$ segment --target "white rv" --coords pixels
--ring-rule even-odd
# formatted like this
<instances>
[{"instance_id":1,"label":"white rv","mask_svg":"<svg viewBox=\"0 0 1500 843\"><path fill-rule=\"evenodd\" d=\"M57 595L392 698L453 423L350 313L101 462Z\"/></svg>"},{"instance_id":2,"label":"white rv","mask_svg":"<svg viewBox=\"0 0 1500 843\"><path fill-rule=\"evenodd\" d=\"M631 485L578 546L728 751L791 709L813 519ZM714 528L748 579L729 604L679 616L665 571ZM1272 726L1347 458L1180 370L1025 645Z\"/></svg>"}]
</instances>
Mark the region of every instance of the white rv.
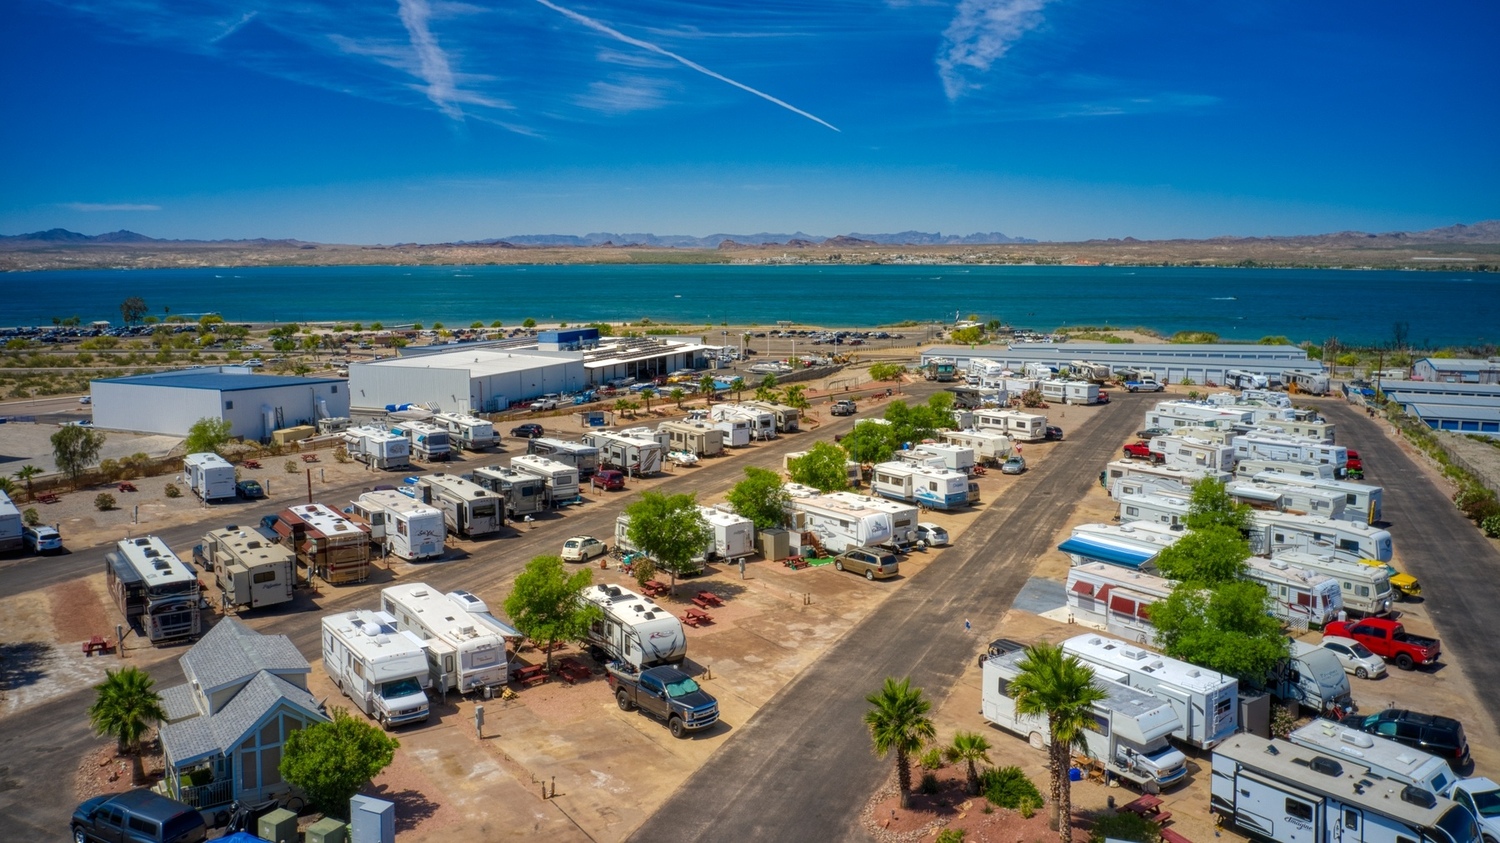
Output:
<instances>
[{"instance_id":1,"label":"white rv","mask_svg":"<svg viewBox=\"0 0 1500 843\"><path fill-rule=\"evenodd\" d=\"M1240 459L1235 465L1235 475L1241 477L1257 477L1264 473L1276 473L1291 477L1326 480L1337 480L1336 471L1332 465L1312 463L1259 459Z\"/></svg>"},{"instance_id":2,"label":"white rv","mask_svg":"<svg viewBox=\"0 0 1500 843\"><path fill-rule=\"evenodd\" d=\"M510 469L537 477L544 480L547 502L554 509L581 501L579 483L579 474L576 467L545 457L529 455L517 455L511 459Z\"/></svg>"},{"instance_id":3,"label":"white rv","mask_svg":"<svg viewBox=\"0 0 1500 843\"><path fill-rule=\"evenodd\" d=\"M1305 488L1344 496L1344 506L1331 517L1372 525L1382 520L1382 505L1383 491L1382 487L1329 478L1307 477L1275 471L1264 471L1250 476L1256 483L1287 489Z\"/></svg>"},{"instance_id":4,"label":"white rv","mask_svg":"<svg viewBox=\"0 0 1500 843\"><path fill-rule=\"evenodd\" d=\"M713 420L710 424L721 431L723 444L727 447L736 448L748 446L754 437L754 421L743 418L724 418L726 419Z\"/></svg>"},{"instance_id":5,"label":"white rv","mask_svg":"<svg viewBox=\"0 0 1500 843\"><path fill-rule=\"evenodd\" d=\"M968 475L973 474L976 461L975 451L972 447L959 445L948 442L939 443L926 442L915 444L911 450L919 454L942 458L942 467Z\"/></svg>"},{"instance_id":6,"label":"white rv","mask_svg":"<svg viewBox=\"0 0 1500 843\"><path fill-rule=\"evenodd\" d=\"M1252 552L1266 557L1290 550L1301 550L1313 553L1329 554L1352 561L1369 559L1389 563L1393 555L1393 542L1388 531L1349 521L1334 520L1279 512L1255 511L1252 515L1252 528L1249 535Z\"/></svg>"},{"instance_id":7,"label":"white rv","mask_svg":"<svg viewBox=\"0 0 1500 843\"><path fill-rule=\"evenodd\" d=\"M353 459L377 469L405 468L410 466L411 444L407 438L378 427L365 426L348 428L342 435L346 450Z\"/></svg>"},{"instance_id":8,"label":"white rv","mask_svg":"<svg viewBox=\"0 0 1500 843\"><path fill-rule=\"evenodd\" d=\"M293 600L296 555L291 547L253 529L243 529L232 526L208 532L204 537L201 552L207 567L213 571L225 607L248 608L252 609L281 604Z\"/></svg>"},{"instance_id":9,"label":"white rv","mask_svg":"<svg viewBox=\"0 0 1500 843\"><path fill-rule=\"evenodd\" d=\"M1343 478L1347 467L1347 447L1325 444L1302 438L1264 433L1254 433L1237 437L1234 442L1235 457L1240 460L1263 460L1328 465L1332 467L1337 478Z\"/></svg>"},{"instance_id":10,"label":"white rv","mask_svg":"<svg viewBox=\"0 0 1500 843\"><path fill-rule=\"evenodd\" d=\"M1109 495L1118 503L1124 495L1157 495L1190 498L1192 490L1191 484L1186 484L1178 478L1145 475L1143 476L1132 475L1118 478L1110 484Z\"/></svg>"},{"instance_id":11,"label":"white rv","mask_svg":"<svg viewBox=\"0 0 1500 843\"><path fill-rule=\"evenodd\" d=\"M451 443L466 451L478 451L500 445L500 436L490 421L473 415L458 413L436 413L433 418L434 423L444 428L451 435Z\"/></svg>"},{"instance_id":12,"label":"white rv","mask_svg":"<svg viewBox=\"0 0 1500 843\"><path fill-rule=\"evenodd\" d=\"M352 503L352 514L370 527L372 541L383 546L387 552L410 561L441 557L446 539L446 527L443 513L438 509L394 490L366 492Z\"/></svg>"},{"instance_id":13,"label":"white rv","mask_svg":"<svg viewBox=\"0 0 1500 843\"><path fill-rule=\"evenodd\" d=\"M412 458L427 462L447 460L451 458L451 437L447 430L435 424L422 421L404 421L393 426L391 432L405 437L410 441Z\"/></svg>"},{"instance_id":14,"label":"white rv","mask_svg":"<svg viewBox=\"0 0 1500 843\"><path fill-rule=\"evenodd\" d=\"M667 434L670 451L686 451L700 457L717 456L723 452L725 435L724 430L702 423L675 421L663 421L657 427L657 432Z\"/></svg>"},{"instance_id":15,"label":"white rv","mask_svg":"<svg viewBox=\"0 0 1500 843\"><path fill-rule=\"evenodd\" d=\"M891 519L891 543L898 551L905 552L917 541L917 527L921 517L921 512L917 506L880 497L860 495L852 492L831 492L826 497L852 504L862 505L888 514Z\"/></svg>"},{"instance_id":16,"label":"white rv","mask_svg":"<svg viewBox=\"0 0 1500 843\"><path fill-rule=\"evenodd\" d=\"M1289 551L1273 555L1272 562L1282 562L1290 567L1325 575L1339 584L1342 595L1343 608L1351 614L1369 616L1388 615L1393 601L1389 572L1386 567L1366 564L1340 559L1328 554L1316 554L1299 551Z\"/></svg>"},{"instance_id":17,"label":"white rv","mask_svg":"<svg viewBox=\"0 0 1500 843\"><path fill-rule=\"evenodd\" d=\"M1295 567L1282 560L1270 560L1253 557L1246 560L1245 575L1247 579L1262 584L1270 597L1271 613L1300 627L1321 626L1338 619L1338 615L1343 606L1340 584L1329 576L1307 569Z\"/></svg>"},{"instance_id":18,"label":"white rv","mask_svg":"<svg viewBox=\"0 0 1500 843\"><path fill-rule=\"evenodd\" d=\"M708 558L729 561L751 556L756 552L755 541L756 532L753 521L736 513L713 507L700 506L699 511L704 521L714 534L706 554Z\"/></svg>"},{"instance_id":19,"label":"white rv","mask_svg":"<svg viewBox=\"0 0 1500 843\"><path fill-rule=\"evenodd\" d=\"M452 475L439 473L419 477L417 484L419 498L424 502L442 511L447 528L456 535L472 539L499 533L505 526L505 497L474 482Z\"/></svg>"},{"instance_id":20,"label":"white rv","mask_svg":"<svg viewBox=\"0 0 1500 843\"><path fill-rule=\"evenodd\" d=\"M1154 562L1161 551L1173 545L1187 532L1183 529L1146 521L1124 524L1090 523L1075 526L1069 539L1058 546L1058 550L1068 555L1073 566L1100 562L1135 570L1153 571L1155 567Z\"/></svg>"},{"instance_id":21,"label":"white rv","mask_svg":"<svg viewBox=\"0 0 1500 843\"><path fill-rule=\"evenodd\" d=\"M206 503L218 500L232 499L236 497L236 479L234 466L216 453L197 453L187 455L184 459L185 482L194 493Z\"/></svg>"},{"instance_id":22,"label":"white rv","mask_svg":"<svg viewBox=\"0 0 1500 843\"><path fill-rule=\"evenodd\" d=\"M1323 714L1337 711L1343 714L1352 713L1354 709L1348 677L1337 657L1319 644L1290 639L1290 655L1279 663L1269 689L1274 697L1283 701L1295 701L1302 707Z\"/></svg>"},{"instance_id":23,"label":"white rv","mask_svg":"<svg viewBox=\"0 0 1500 843\"><path fill-rule=\"evenodd\" d=\"M1187 427L1231 428L1252 425L1252 413L1246 409L1225 407L1207 403L1184 400L1170 400L1159 402L1144 414L1144 427L1172 429Z\"/></svg>"},{"instance_id":24,"label":"white rv","mask_svg":"<svg viewBox=\"0 0 1500 843\"><path fill-rule=\"evenodd\" d=\"M1066 597L1071 616L1077 620L1140 644L1155 645L1156 630L1149 620L1150 606L1157 601L1167 599L1173 588L1171 580L1105 563L1088 563L1070 568L1066 586Z\"/></svg>"},{"instance_id":25,"label":"white rv","mask_svg":"<svg viewBox=\"0 0 1500 843\"><path fill-rule=\"evenodd\" d=\"M4 491L0 491L0 552L22 549L25 544L24 524L23 515Z\"/></svg>"},{"instance_id":26,"label":"white rv","mask_svg":"<svg viewBox=\"0 0 1500 843\"><path fill-rule=\"evenodd\" d=\"M1376 775L1425 789L1436 795L1446 794L1458 778L1446 760L1426 752L1410 748L1391 739L1344 726L1336 721L1319 718L1289 733L1288 740L1292 743L1334 758L1352 758Z\"/></svg>"},{"instance_id":27,"label":"white rv","mask_svg":"<svg viewBox=\"0 0 1500 843\"><path fill-rule=\"evenodd\" d=\"M1238 680L1234 677L1148 651L1125 641L1091 633L1073 637L1061 643L1063 651L1090 665L1116 671L1124 676L1123 682L1133 688L1147 692L1171 706L1181 725L1171 735L1184 743L1202 749L1210 749L1235 733L1238 727Z\"/></svg>"},{"instance_id":28,"label":"white rv","mask_svg":"<svg viewBox=\"0 0 1500 843\"><path fill-rule=\"evenodd\" d=\"M1335 492L1309 487L1290 485L1281 485L1240 480L1225 484L1225 491L1231 497L1256 509L1276 510L1296 514L1344 520L1353 520L1345 518L1346 496Z\"/></svg>"},{"instance_id":29,"label":"white rv","mask_svg":"<svg viewBox=\"0 0 1500 843\"><path fill-rule=\"evenodd\" d=\"M1280 435L1303 438L1330 445L1335 442L1336 427L1334 423L1320 420L1301 420L1270 419L1259 421L1255 429L1276 435Z\"/></svg>"},{"instance_id":30,"label":"white rv","mask_svg":"<svg viewBox=\"0 0 1500 843\"><path fill-rule=\"evenodd\" d=\"M1015 441L1030 442L1043 441L1046 437L1047 416L1011 410L975 410L974 416L976 429L991 429L1005 434Z\"/></svg>"},{"instance_id":31,"label":"white rv","mask_svg":"<svg viewBox=\"0 0 1500 843\"><path fill-rule=\"evenodd\" d=\"M544 511L547 505L547 494L546 483L541 477L509 468L496 466L476 469L470 477L473 481L483 487L502 496L505 502L507 516L513 520L519 520Z\"/></svg>"},{"instance_id":32,"label":"white rv","mask_svg":"<svg viewBox=\"0 0 1500 843\"><path fill-rule=\"evenodd\" d=\"M1120 672L1094 665L1094 686L1105 692L1106 698L1093 706L1093 714L1099 726L1083 731L1089 754L1104 771L1131 781L1150 793L1186 781L1188 774L1186 757L1168 743L1167 737L1183 727L1172 707L1158 698L1119 681ZM1008 695L1009 685L1022 673L1017 665L1027 657L1025 650L990 657L983 664L982 712L985 720L1001 728L1027 738L1039 749L1051 743L1046 717L1018 713L1015 700Z\"/></svg>"},{"instance_id":33,"label":"white rv","mask_svg":"<svg viewBox=\"0 0 1500 843\"><path fill-rule=\"evenodd\" d=\"M1010 438L1001 432L993 430L966 429L958 431L942 431L940 435L943 441L955 446L970 449L977 461L993 466L999 465L1012 454L1014 447Z\"/></svg>"},{"instance_id":34,"label":"white rv","mask_svg":"<svg viewBox=\"0 0 1500 843\"><path fill-rule=\"evenodd\" d=\"M808 497L793 497L788 504L789 523L793 530L813 534L825 553L831 556L853 547L883 545L892 541L892 519L889 513L870 506L868 499L858 498L852 501L828 495L817 495Z\"/></svg>"},{"instance_id":35,"label":"white rv","mask_svg":"<svg viewBox=\"0 0 1500 843\"><path fill-rule=\"evenodd\" d=\"M798 432L800 428L800 411L788 405L773 402L753 401L743 402L743 406L771 412L774 417L775 428L777 432L784 433Z\"/></svg>"},{"instance_id":36,"label":"white rv","mask_svg":"<svg viewBox=\"0 0 1500 843\"><path fill-rule=\"evenodd\" d=\"M743 420L750 424L750 436L752 440L763 440L774 439L777 434L776 414L760 407L741 404L726 403L713 405L709 411L710 419L720 422L735 420Z\"/></svg>"},{"instance_id":37,"label":"white rv","mask_svg":"<svg viewBox=\"0 0 1500 843\"><path fill-rule=\"evenodd\" d=\"M1072 375L1099 383L1106 383L1112 378L1112 372L1110 364L1104 363L1096 363L1080 360L1074 360L1069 363L1068 369Z\"/></svg>"},{"instance_id":38,"label":"white rv","mask_svg":"<svg viewBox=\"0 0 1500 843\"><path fill-rule=\"evenodd\" d=\"M874 494L939 510L952 510L968 505L968 476L948 469L914 464L903 461L892 461L873 465L870 489Z\"/></svg>"},{"instance_id":39,"label":"white rv","mask_svg":"<svg viewBox=\"0 0 1500 843\"><path fill-rule=\"evenodd\" d=\"M1295 385L1296 392L1314 395L1325 395L1329 390L1329 379L1326 373L1319 371L1285 370L1281 373L1280 381L1291 391Z\"/></svg>"},{"instance_id":40,"label":"white rv","mask_svg":"<svg viewBox=\"0 0 1500 843\"><path fill-rule=\"evenodd\" d=\"M1087 405L1099 403L1099 388L1097 384L1081 380L1053 379L1045 379L1040 382L1041 394L1046 401L1066 404Z\"/></svg>"},{"instance_id":41,"label":"white rv","mask_svg":"<svg viewBox=\"0 0 1500 843\"><path fill-rule=\"evenodd\" d=\"M1189 490L1198 480L1209 477L1224 483L1233 478L1232 474L1215 470L1155 465L1135 460L1122 459L1108 462L1105 472L1105 480L1112 495L1118 499L1117 492L1118 480L1130 478L1141 480L1163 480L1178 483L1185 490ZM1135 491L1133 487L1119 490L1126 492Z\"/></svg>"},{"instance_id":42,"label":"white rv","mask_svg":"<svg viewBox=\"0 0 1500 843\"><path fill-rule=\"evenodd\" d=\"M1458 803L1373 772L1360 758L1347 754L1337 757L1284 741L1238 733L1213 751L1210 809L1225 822L1258 839L1281 843L1417 843L1479 843L1481 837L1474 817Z\"/></svg>"},{"instance_id":43,"label":"white rv","mask_svg":"<svg viewBox=\"0 0 1500 843\"><path fill-rule=\"evenodd\" d=\"M442 693L452 689L464 694L502 688L508 681L508 661L505 631L488 624L482 615L471 612L465 601L438 591L425 583L409 583L384 588L381 593L381 609L395 620L398 629L414 633L426 645L430 682ZM519 634L506 627L514 638Z\"/></svg>"},{"instance_id":44,"label":"white rv","mask_svg":"<svg viewBox=\"0 0 1500 843\"><path fill-rule=\"evenodd\" d=\"M1155 522L1172 526L1178 526L1185 523L1190 507L1189 498L1160 494L1122 494L1117 498L1119 505L1119 519L1122 524L1140 521Z\"/></svg>"},{"instance_id":45,"label":"white rv","mask_svg":"<svg viewBox=\"0 0 1500 843\"><path fill-rule=\"evenodd\" d=\"M598 472L600 460L600 448L581 442L574 442L548 437L539 437L528 440L526 453L546 457L555 461L574 466L577 470L580 481L586 481Z\"/></svg>"},{"instance_id":46,"label":"white rv","mask_svg":"<svg viewBox=\"0 0 1500 843\"><path fill-rule=\"evenodd\" d=\"M687 641L681 622L669 611L660 607L649 599L621 586L598 584L585 588L579 597L602 610L602 617L591 625L587 634L587 641L598 662L622 662L638 670L665 664L679 665L686 657Z\"/></svg>"},{"instance_id":47,"label":"white rv","mask_svg":"<svg viewBox=\"0 0 1500 843\"><path fill-rule=\"evenodd\" d=\"M142 636L154 645L178 639L198 637L202 628L199 608L200 588L197 576L157 536L144 536L117 541L116 549L104 555L107 588L128 625L136 627Z\"/></svg>"},{"instance_id":48,"label":"white rv","mask_svg":"<svg viewBox=\"0 0 1500 843\"><path fill-rule=\"evenodd\" d=\"M1150 442L1150 451L1162 455L1161 463L1166 466L1226 473L1232 471L1235 463L1235 449L1230 446L1192 437L1188 435L1156 436Z\"/></svg>"},{"instance_id":49,"label":"white rv","mask_svg":"<svg viewBox=\"0 0 1500 843\"><path fill-rule=\"evenodd\" d=\"M642 438L609 431L597 431L584 434L583 441L599 449L599 466L621 470L631 476L643 476L657 473L662 470L665 448L654 439Z\"/></svg>"},{"instance_id":50,"label":"white rv","mask_svg":"<svg viewBox=\"0 0 1500 843\"><path fill-rule=\"evenodd\" d=\"M1269 383L1269 379L1264 375L1242 370L1226 370L1224 377L1224 385L1236 389L1265 389Z\"/></svg>"},{"instance_id":51,"label":"white rv","mask_svg":"<svg viewBox=\"0 0 1500 843\"><path fill-rule=\"evenodd\" d=\"M322 654L325 671L340 689L357 707L387 730L411 723L427 721L430 711L425 689L431 685L426 647L414 633L399 630L393 617L382 611L351 611L322 618Z\"/></svg>"}]
</instances>

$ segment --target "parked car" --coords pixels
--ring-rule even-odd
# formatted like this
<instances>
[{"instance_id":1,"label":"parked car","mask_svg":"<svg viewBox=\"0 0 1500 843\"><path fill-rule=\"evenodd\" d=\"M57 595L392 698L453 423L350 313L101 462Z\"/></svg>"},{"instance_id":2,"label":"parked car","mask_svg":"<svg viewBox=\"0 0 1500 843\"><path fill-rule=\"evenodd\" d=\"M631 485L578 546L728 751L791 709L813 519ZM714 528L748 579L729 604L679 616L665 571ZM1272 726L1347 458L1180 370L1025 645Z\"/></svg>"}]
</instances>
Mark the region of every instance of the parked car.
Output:
<instances>
[{"instance_id":1,"label":"parked car","mask_svg":"<svg viewBox=\"0 0 1500 843\"><path fill-rule=\"evenodd\" d=\"M1046 425L1044 433L1046 441L1062 441L1064 438L1064 432L1061 427L1053 425Z\"/></svg>"},{"instance_id":2,"label":"parked car","mask_svg":"<svg viewBox=\"0 0 1500 843\"><path fill-rule=\"evenodd\" d=\"M24 550L40 554L62 553L63 548L60 534L56 528L48 525L40 524L33 526L23 526L22 530Z\"/></svg>"},{"instance_id":3,"label":"parked car","mask_svg":"<svg viewBox=\"0 0 1500 843\"><path fill-rule=\"evenodd\" d=\"M1004 461L1001 467L1002 473L1008 475L1019 475L1026 471L1027 466L1023 457L1014 455Z\"/></svg>"},{"instance_id":4,"label":"parked car","mask_svg":"<svg viewBox=\"0 0 1500 843\"><path fill-rule=\"evenodd\" d=\"M949 544L949 535L945 529L935 524L928 522L920 522L916 529L917 538L930 547L941 547Z\"/></svg>"},{"instance_id":5,"label":"parked car","mask_svg":"<svg viewBox=\"0 0 1500 843\"><path fill-rule=\"evenodd\" d=\"M1322 637L1321 646L1334 654L1346 672L1362 679L1385 676L1387 669L1384 660L1355 639L1326 635Z\"/></svg>"},{"instance_id":6,"label":"parked car","mask_svg":"<svg viewBox=\"0 0 1500 843\"><path fill-rule=\"evenodd\" d=\"M84 405L88 405L92 403L92 399L91 396L86 395L79 398L79 404Z\"/></svg>"},{"instance_id":7,"label":"parked car","mask_svg":"<svg viewBox=\"0 0 1500 843\"><path fill-rule=\"evenodd\" d=\"M607 546L599 540L591 536L577 536L567 539L560 554L564 562L586 562L607 552Z\"/></svg>"},{"instance_id":8,"label":"parked car","mask_svg":"<svg viewBox=\"0 0 1500 843\"><path fill-rule=\"evenodd\" d=\"M1150 427L1137 431L1137 436L1145 441L1158 436L1172 435L1172 432L1170 429L1158 427Z\"/></svg>"},{"instance_id":9,"label":"parked car","mask_svg":"<svg viewBox=\"0 0 1500 843\"><path fill-rule=\"evenodd\" d=\"M1153 381L1126 381L1123 386L1131 393L1142 392L1160 392L1164 390L1163 384Z\"/></svg>"},{"instance_id":10,"label":"parked car","mask_svg":"<svg viewBox=\"0 0 1500 843\"><path fill-rule=\"evenodd\" d=\"M846 416L855 414L858 410L855 401L845 399L833 402L830 408L831 415L836 416Z\"/></svg>"},{"instance_id":11,"label":"parked car","mask_svg":"<svg viewBox=\"0 0 1500 843\"><path fill-rule=\"evenodd\" d=\"M1500 843L1500 786L1490 779L1485 777L1463 779L1455 783L1448 796L1465 808L1473 815L1481 830L1483 843Z\"/></svg>"},{"instance_id":12,"label":"parked car","mask_svg":"<svg viewBox=\"0 0 1500 843\"><path fill-rule=\"evenodd\" d=\"M1455 771L1469 764L1470 752L1463 727L1457 719L1408 710L1391 708L1359 720L1354 724L1363 731L1391 739L1403 744L1444 758Z\"/></svg>"},{"instance_id":13,"label":"parked car","mask_svg":"<svg viewBox=\"0 0 1500 843\"><path fill-rule=\"evenodd\" d=\"M208 826L201 814L188 805L144 789L94 797L84 801L75 809L71 822L72 839L77 843L118 843L122 841L141 843L197 843L206 839Z\"/></svg>"},{"instance_id":14,"label":"parked car","mask_svg":"<svg viewBox=\"0 0 1500 843\"><path fill-rule=\"evenodd\" d=\"M260 499L265 497L264 491L261 485L258 481L252 479L240 480L235 484L236 496L246 499Z\"/></svg>"},{"instance_id":15,"label":"parked car","mask_svg":"<svg viewBox=\"0 0 1500 843\"><path fill-rule=\"evenodd\" d=\"M899 572L899 563L894 552L880 548L866 547L856 547L845 550L834 558L834 567L840 571L850 571L863 574L867 580L881 579L896 576Z\"/></svg>"},{"instance_id":16,"label":"parked car","mask_svg":"<svg viewBox=\"0 0 1500 843\"><path fill-rule=\"evenodd\" d=\"M590 481L591 488L607 490L622 490L626 488L624 472L616 470L600 470L594 474Z\"/></svg>"},{"instance_id":17,"label":"parked car","mask_svg":"<svg viewBox=\"0 0 1500 843\"><path fill-rule=\"evenodd\" d=\"M1394 661L1402 670L1413 670L1416 666L1435 664L1441 656L1440 640L1406 632L1402 623L1384 618L1365 618L1358 621L1346 621L1327 624L1323 634L1354 639L1363 644L1375 654Z\"/></svg>"},{"instance_id":18,"label":"parked car","mask_svg":"<svg viewBox=\"0 0 1500 843\"><path fill-rule=\"evenodd\" d=\"M510 434L512 437L525 438L538 438L545 435L542 425L535 423L523 423L511 429Z\"/></svg>"}]
</instances>

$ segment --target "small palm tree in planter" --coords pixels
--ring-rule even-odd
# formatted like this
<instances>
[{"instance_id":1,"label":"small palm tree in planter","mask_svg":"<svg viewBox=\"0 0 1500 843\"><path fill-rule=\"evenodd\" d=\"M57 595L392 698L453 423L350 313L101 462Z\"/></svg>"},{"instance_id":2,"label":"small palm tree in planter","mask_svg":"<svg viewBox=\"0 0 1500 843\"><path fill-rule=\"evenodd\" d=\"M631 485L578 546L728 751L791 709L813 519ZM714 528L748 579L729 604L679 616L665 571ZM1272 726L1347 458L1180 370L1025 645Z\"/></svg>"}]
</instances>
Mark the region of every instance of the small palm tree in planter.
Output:
<instances>
[{"instance_id":1,"label":"small palm tree in planter","mask_svg":"<svg viewBox=\"0 0 1500 843\"><path fill-rule=\"evenodd\" d=\"M153 689L154 680L142 670L134 667L127 667L118 671L106 670L106 680L95 687L98 696L88 710L89 721L97 734L115 737L120 752L132 756L136 781L142 774L141 741L149 727L167 717L160 697Z\"/></svg>"},{"instance_id":2,"label":"small palm tree in planter","mask_svg":"<svg viewBox=\"0 0 1500 843\"><path fill-rule=\"evenodd\" d=\"M898 778L900 807L907 808L911 784L910 756L921 749L925 743L935 737L935 727L928 715L932 703L924 698L922 689L911 687L909 677L898 681L888 676L881 691L866 697L872 708L864 714L864 722L870 729L874 750L877 755L884 757L894 750Z\"/></svg>"},{"instance_id":3,"label":"small palm tree in planter","mask_svg":"<svg viewBox=\"0 0 1500 843\"><path fill-rule=\"evenodd\" d=\"M991 746L985 737L979 733L959 731L954 736L953 743L945 749L944 755L952 763L964 763L966 767L969 792L976 795L979 793L979 778L977 764L981 762L985 764L992 763L987 753Z\"/></svg>"}]
</instances>

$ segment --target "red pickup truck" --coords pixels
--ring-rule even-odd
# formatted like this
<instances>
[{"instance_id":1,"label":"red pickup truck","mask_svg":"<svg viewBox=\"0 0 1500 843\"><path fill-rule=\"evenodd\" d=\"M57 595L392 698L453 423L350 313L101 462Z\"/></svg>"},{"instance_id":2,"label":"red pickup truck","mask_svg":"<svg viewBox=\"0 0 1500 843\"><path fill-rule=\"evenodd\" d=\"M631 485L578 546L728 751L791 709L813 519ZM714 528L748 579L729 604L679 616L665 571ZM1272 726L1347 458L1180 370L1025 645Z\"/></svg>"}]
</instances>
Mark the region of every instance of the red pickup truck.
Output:
<instances>
[{"instance_id":1,"label":"red pickup truck","mask_svg":"<svg viewBox=\"0 0 1500 843\"><path fill-rule=\"evenodd\" d=\"M1440 643L1438 639L1420 636L1406 632L1402 623L1382 618L1366 618L1355 622L1348 621L1328 623L1323 630L1324 636L1338 636L1352 638L1363 644L1371 651L1389 661L1394 661L1402 670L1411 670L1418 665L1434 665L1440 657Z\"/></svg>"},{"instance_id":2,"label":"red pickup truck","mask_svg":"<svg viewBox=\"0 0 1500 843\"><path fill-rule=\"evenodd\" d=\"M1154 463L1160 463L1163 459L1163 455L1159 453L1151 451L1148 441L1138 441L1124 446L1124 456L1128 458L1137 458L1149 460Z\"/></svg>"}]
</instances>

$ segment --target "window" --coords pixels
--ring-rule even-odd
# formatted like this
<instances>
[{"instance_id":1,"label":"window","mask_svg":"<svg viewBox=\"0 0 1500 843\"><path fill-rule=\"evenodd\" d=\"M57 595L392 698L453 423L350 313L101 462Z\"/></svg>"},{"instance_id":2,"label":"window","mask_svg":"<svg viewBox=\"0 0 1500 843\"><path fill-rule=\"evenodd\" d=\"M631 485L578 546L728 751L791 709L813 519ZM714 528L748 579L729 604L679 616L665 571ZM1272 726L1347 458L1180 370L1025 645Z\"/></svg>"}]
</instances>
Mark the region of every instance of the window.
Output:
<instances>
[{"instance_id":1,"label":"window","mask_svg":"<svg viewBox=\"0 0 1500 843\"><path fill-rule=\"evenodd\" d=\"M1002 677L997 679L997 687L998 693L1002 696L1008 696L1008 692L1009 680Z\"/></svg>"},{"instance_id":2,"label":"window","mask_svg":"<svg viewBox=\"0 0 1500 843\"><path fill-rule=\"evenodd\" d=\"M240 769L241 773L240 780L240 790L250 790L258 788L258 776L257 753L251 752L240 752L239 757Z\"/></svg>"},{"instance_id":3,"label":"window","mask_svg":"<svg viewBox=\"0 0 1500 843\"><path fill-rule=\"evenodd\" d=\"M255 573L252 578L253 583L258 584L273 582L277 579L277 573L274 571L265 571Z\"/></svg>"},{"instance_id":4,"label":"window","mask_svg":"<svg viewBox=\"0 0 1500 843\"><path fill-rule=\"evenodd\" d=\"M124 818L120 809L115 807L111 807L102 811L98 816L101 825L111 828L120 828L123 826Z\"/></svg>"},{"instance_id":5,"label":"window","mask_svg":"<svg viewBox=\"0 0 1500 843\"><path fill-rule=\"evenodd\" d=\"M331 386L331 391L330 389L331 394L338 394L338 385L336 384Z\"/></svg>"},{"instance_id":6,"label":"window","mask_svg":"<svg viewBox=\"0 0 1500 843\"><path fill-rule=\"evenodd\" d=\"M1306 822L1311 822L1313 815L1313 810L1311 805L1288 797L1285 801L1285 808L1287 816L1291 819Z\"/></svg>"},{"instance_id":7,"label":"window","mask_svg":"<svg viewBox=\"0 0 1500 843\"><path fill-rule=\"evenodd\" d=\"M233 402L229 400L225 400L225 410L232 410L234 407Z\"/></svg>"},{"instance_id":8,"label":"window","mask_svg":"<svg viewBox=\"0 0 1500 843\"><path fill-rule=\"evenodd\" d=\"M158 828L156 824L149 820L134 816L128 817L128 826L130 830L144 835L152 839L156 838L158 833Z\"/></svg>"}]
</instances>

